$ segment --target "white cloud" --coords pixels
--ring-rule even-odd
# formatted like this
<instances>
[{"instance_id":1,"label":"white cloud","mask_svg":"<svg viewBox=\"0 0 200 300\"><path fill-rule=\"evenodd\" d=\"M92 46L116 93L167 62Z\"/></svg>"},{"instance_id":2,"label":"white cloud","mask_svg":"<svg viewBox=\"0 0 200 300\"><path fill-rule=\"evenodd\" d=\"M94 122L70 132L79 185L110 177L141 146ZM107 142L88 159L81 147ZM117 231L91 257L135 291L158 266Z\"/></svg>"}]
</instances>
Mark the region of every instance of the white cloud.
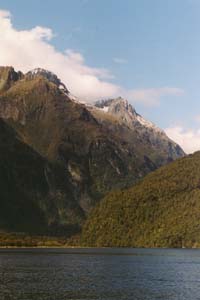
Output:
<instances>
[{"instance_id":1,"label":"white cloud","mask_svg":"<svg viewBox=\"0 0 200 300\"><path fill-rule=\"evenodd\" d=\"M194 119L197 123L200 123L200 115L196 115Z\"/></svg>"},{"instance_id":2,"label":"white cloud","mask_svg":"<svg viewBox=\"0 0 200 300\"><path fill-rule=\"evenodd\" d=\"M184 129L184 128L180 126L176 126L174 127L170 127L166 129L165 130L166 134L173 140L181 146L186 153L192 153L196 151L200 150L200 129L195 130L191 129Z\"/></svg>"},{"instance_id":3,"label":"white cloud","mask_svg":"<svg viewBox=\"0 0 200 300\"><path fill-rule=\"evenodd\" d=\"M0 10L0 17L3 18L10 18L11 16L10 12L6 10Z\"/></svg>"},{"instance_id":4,"label":"white cloud","mask_svg":"<svg viewBox=\"0 0 200 300\"><path fill-rule=\"evenodd\" d=\"M157 104L162 96L167 95L180 95L182 90L174 88L155 88L143 90L127 90L118 85L114 84L108 81L114 76L107 69L95 68L91 67L86 64L83 56L79 53L69 49L63 52L58 51L50 42L54 35L51 29L38 26L29 30L16 30L12 24L10 12L0 10L0 65L11 65L17 69L26 72L37 67L41 67L49 70L57 74L73 94L87 101L92 101L96 99L121 96L126 98L133 103L136 102L142 102L146 105L153 105Z\"/></svg>"},{"instance_id":5,"label":"white cloud","mask_svg":"<svg viewBox=\"0 0 200 300\"><path fill-rule=\"evenodd\" d=\"M92 68L86 65L83 56L79 53L72 50L68 49L63 53L56 50L50 43L53 36L53 33L51 29L38 26L30 30L16 30L12 25L10 13L6 11L0 11L0 65L13 65L17 70L21 70L24 72L37 67L41 67L49 70L57 74L67 86L72 93L79 97L89 100L100 98L117 96L122 93L120 87L105 80L112 77L108 70L97 68Z\"/></svg>"},{"instance_id":6,"label":"white cloud","mask_svg":"<svg viewBox=\"0 0 200 300\"><path fill-rule=\"evenodd\" d=\"M115 63L120 64L125 64L129 62L125 59L123 58L122 58L114 57L113 60Z\"/></svg>"},{"instance_id":7,"label":"white cloud","mask_svg":"<svg viewBox=\"0 0 200 300\"><path fill-rule=\"evenodd\" d=\"M132 99L135 102L139 102L145 104L143 105L151 106L155 106L159 104L160 100L160 98L168 95L179 96L183 94L185 92L181 89L179 88L161 87L163 88L158 88L142 89L138 89L132 90L128 92L128 97Z\"/></svg>"}]
</instances>

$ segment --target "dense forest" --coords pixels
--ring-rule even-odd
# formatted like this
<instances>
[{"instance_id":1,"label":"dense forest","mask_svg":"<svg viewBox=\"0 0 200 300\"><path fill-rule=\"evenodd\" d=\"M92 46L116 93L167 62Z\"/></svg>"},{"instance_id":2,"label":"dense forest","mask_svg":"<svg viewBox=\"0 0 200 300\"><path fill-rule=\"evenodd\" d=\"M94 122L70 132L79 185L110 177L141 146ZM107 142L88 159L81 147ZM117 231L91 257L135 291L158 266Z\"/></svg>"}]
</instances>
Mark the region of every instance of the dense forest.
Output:
<instances>
[{"instance_id":1,"label":"dense forest","mask_svg":"<svg viewBox=\"0 0 200 300\"><path fill-rule=\"evenodd\" d=\"M86 223L83 230L82 237L82 244L86 246L138 247L200 247L200 169L200 151L196 153L187 157L180 159L165 166L148 175L136 185L131 188L113 192L106 196L102 202L95 208Z\"/></svg>"}]
</instances>

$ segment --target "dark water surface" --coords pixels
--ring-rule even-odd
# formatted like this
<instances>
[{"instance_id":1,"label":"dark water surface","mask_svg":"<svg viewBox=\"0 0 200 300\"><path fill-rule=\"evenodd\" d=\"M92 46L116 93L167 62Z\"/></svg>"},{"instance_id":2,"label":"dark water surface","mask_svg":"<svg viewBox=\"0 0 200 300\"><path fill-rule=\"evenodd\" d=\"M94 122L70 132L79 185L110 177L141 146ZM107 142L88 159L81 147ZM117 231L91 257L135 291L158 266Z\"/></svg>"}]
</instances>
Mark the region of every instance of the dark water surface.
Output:
<instances>
[{"instance_id":1,"label":"dark water surface","mask_svg":"<svg viewBox=\"0 0 200 300\"><path fill-rule=\"evenodd\" d=\"M190 300L200 299L200 250L144 249L42 249L12 250L2 249L0 252L0 300L62 300L66 299L81 300L94 300L98 299L107 300L113 300L126 299L130 300L165 299L171 299Z\"/></svg>"}]
</instances>

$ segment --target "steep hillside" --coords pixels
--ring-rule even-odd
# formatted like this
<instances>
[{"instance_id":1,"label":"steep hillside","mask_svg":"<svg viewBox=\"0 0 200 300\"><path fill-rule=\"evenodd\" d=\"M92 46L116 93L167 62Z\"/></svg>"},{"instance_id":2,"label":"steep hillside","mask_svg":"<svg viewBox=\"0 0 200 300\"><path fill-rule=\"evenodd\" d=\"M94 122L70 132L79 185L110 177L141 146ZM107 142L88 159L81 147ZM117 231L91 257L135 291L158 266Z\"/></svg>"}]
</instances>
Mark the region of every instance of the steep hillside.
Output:
<instances>
[{"instance_id":1,"label":"steep hillside","mask_svg":"<svg viewBox=\"0 0 200 300\"><path fill-rule=\"evenodd\" d=\"M62 233L64 232L67 234L73 233L78 230L78 225L84 217L84 213L74 200L70 190L69 183L65 177L65 172L61 166L49 163L47 160L21 141L15 131L10 127L1 119L0 120L0 211L0 230L31 232L32 233L48 233L50 230L52 234Z\"/></svg>"},{"instance_id":2,"label":"steep hillside","mask_svg":"<svg viewBox=\"0 0 200 300\"><path fill-rule=\"evenodd\" d=\"M101 101L98 101L95 105L91 110L97 119L105 126L109 127L111 131L120 134L131 143L134 150L139 155L148 156L151 160L157 167L167 163L180 157L184 156L183 150L174 142L168 138L164 131L159 128L151 122L145 119L135 111L135 110L128 102L128 101L120 97L119 98ZM97 106L98 110L94 110ZM117 127L116 122L118 125Z\"/></svg>"},{"instance_id":3,"label":"steep hillside","mask_svg":"<svg viewBox=\"0 0 200 300\"><path fill-rule=\"evenodd\" d=\"M37 69L24 74L15 72L13 68L6 68L0 67L0 74L3 86L0 92L0 116L15 129L22 140L50 162L61 165L65 172L66 179L69 185L72 199L87 213L93 205L109 191L113 189L127 187L151 171L168 162L184 155L180 147L167 138L164 133L154 128L147 129L142 123L133 122L136 112L130 106L127 111L126 104L122 98L112 102L112 111L107 114L99 107L93 107L82 104L72 98L66 86L52 73L42 69Z\"/></svg>"},{"instance_id":4,"label":"steep hillside","mask_svg":"<svg viewBox=\"0 0 200 300\"><path fill-rule=\"evenodd\" d=\"M13 67L0 67L0 92L4 91L10 88L16 81L20 80L23 76L24 75L20 72L15 72L15 71Z\"/></svg>"},{"instance_id":5,"label":"steep hillside","mask_svg":"<svg viewBox=\"0 0 200 300\"><path fill-rule=\"evenodd\" d=\"M148 175L140 182L133 187L125 190L110 193L93 211L85 225L83 230L82 241L83 245L92 246L114 246L141 247L191 247L200 246L200 152L193 154L169 164Z\"/></svg>"}]
</instances>

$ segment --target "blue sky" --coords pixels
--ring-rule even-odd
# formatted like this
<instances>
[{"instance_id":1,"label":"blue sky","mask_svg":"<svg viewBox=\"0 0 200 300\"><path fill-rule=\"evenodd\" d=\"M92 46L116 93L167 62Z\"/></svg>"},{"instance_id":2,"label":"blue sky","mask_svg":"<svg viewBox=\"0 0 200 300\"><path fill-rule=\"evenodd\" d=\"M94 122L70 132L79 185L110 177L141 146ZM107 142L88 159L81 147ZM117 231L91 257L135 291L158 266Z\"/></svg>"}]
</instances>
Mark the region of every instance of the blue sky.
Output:
<instances>
[{"instance_id":1,"label":"blue sky","mask_svg":"<svg viewBox=\"0 0 200 300\"><path fill-rule=\"evenodd\" d=\"M189 149L191 143L195 144L194 151L200 146L200 135L199 131L200 125L200 0L194 0L75 0L71 1L63 0L30 1L20 0L0 0L0 9L9 11L12 15L13 28L18 31L29 30L38 26L51 28L54 34L53 38L49 39L49 43L59 52L63 52L68 48L84 57L84 65L93 68L110 70L111 77L105 80L130 91L146 91L144 102L140 98L131 100L138 112L142 114L162 128L172 128L167 133L190 152L194 149ZM150 92L150 99L148 104L148 91L153 91L153 96ZM166 88L173 89L165 93ZM3 58L0 63L4 63ZM4 60L7 65L8 60ZM156 100L152 99L155 95Z\"/></svg>"}]
</instances>

